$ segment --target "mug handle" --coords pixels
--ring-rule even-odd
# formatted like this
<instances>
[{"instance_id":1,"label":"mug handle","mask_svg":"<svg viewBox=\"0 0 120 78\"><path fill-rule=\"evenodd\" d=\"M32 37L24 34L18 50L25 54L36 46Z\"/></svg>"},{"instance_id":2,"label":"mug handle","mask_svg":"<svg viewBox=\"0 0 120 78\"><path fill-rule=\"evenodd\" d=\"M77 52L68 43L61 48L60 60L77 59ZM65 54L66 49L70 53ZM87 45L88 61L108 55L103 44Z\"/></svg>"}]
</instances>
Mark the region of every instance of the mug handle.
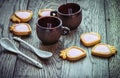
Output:
<instances>
[{"instance_id":1,"label":"mug handle","mask_svg":"<svg viewBox=\"0 0 120 78\"><path fill-rule=\"evenodd\" d=\"M52 16L57 16L57 11L51 11L50 14Z\"/></svg>"},{"instance_id":2,"label":"mug handle","mask_svg":"<svg viewBox=\"0 0 120 78\"><path fill-rule=\"evenodd\" d=\"M68 27L66 27L62 26L62 35L65 35L69 34L70 30Z\"/></svg>"}]
</instances>

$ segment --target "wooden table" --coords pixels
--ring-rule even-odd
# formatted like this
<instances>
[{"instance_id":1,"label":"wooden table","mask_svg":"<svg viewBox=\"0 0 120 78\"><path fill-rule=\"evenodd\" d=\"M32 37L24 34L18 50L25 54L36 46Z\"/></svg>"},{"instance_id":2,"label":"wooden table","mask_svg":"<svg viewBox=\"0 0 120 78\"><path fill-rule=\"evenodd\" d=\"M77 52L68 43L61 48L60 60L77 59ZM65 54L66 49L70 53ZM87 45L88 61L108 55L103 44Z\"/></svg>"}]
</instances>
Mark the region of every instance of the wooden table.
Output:
<instances>
[{"instance_id":1,"label":"wooden table","mask_svg":"<svg viewBox=\"0 0 120 78\"><path fill-rule=\"evenodd\" d=\"M80 4L82 9L83 17L82 22L79 27L75 30L71 31L69 35L65 36L61 36L59 42L53 45L48 45L50 46L43 45L39 39L37 38L36 31L36 27L35 25L38 18L38 10L41 9L46 8L50 8L57 9L58 6L66 2L64 0L16 0L0 0L0 24L4 24L0 26L0 38L4 38L2 37L8 38L12 40L19 49L21 51L27 55L40 62L44 65L42 69L38 69L38 68L33 66L28 60L26 60L22 57L15 54L11 53L0 46L0 78L120 78L120 0L68 0L68 2L74 2ZM48 51L52 51L53 55L50 59L46 60L44 60L35 55L32 51L29 50L29 48L11 39L15 36L15 35L9 32L9 26L13 24L10 20L10 17L15 11L20 10L27 10L25 9L32 10L34 13L32 20L28 22L31 26L32 30L32 34L30 36L24 37L19 37L21 38L37 48ZM96 57L91 55L91 48L93 47L85 47L80 41L80 35L85 32L92 32L98 32L102 37L101 42L116 46L117 50L118 51L116 55L109 58L104 58ZM87 57L83 59L76 62L71 62L64 60L62 60L59 56L60 50L67 48L74 45L85 49L87 52Z\"/></svg>"}]
</instances>

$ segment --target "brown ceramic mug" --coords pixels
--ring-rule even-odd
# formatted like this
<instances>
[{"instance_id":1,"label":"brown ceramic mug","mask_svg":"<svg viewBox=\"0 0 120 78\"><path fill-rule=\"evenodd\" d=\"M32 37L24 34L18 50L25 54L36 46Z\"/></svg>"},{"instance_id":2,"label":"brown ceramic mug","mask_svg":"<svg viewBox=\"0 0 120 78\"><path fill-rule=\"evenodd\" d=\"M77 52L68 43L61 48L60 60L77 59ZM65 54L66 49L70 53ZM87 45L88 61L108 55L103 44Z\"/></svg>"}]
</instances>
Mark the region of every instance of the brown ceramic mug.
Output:
<instances>
[{"instance_id":1,"label":"brown ceramic mug","mask_svg":"<svg viewBox=\"0 0 120 78\"><path fill-rule=\"evenodd\" d=\"M80 24L82 19L82 10L80 6L81 5L79 5L75 3L66 3L68 4L64 4L60 6L59 5L58 11L52 11L51 14L52 16L55 15L61 19L63 23L63 26L66 26L72 30L72 29L76 29Z\"/></svg>"},{"instance_id":2,"label":"brown ceramic mug","mask_svg":"<svg viewBox=\"0 0 120 78\"><path fill-rule=\"evenodd\" d=\"M64 35L69 33L70 29L66 27L63 27L62 24L62 20L60 18L52 16L46 16L44 17L40 17L37 22L36 27L36 32L38 37L42 42L44 44L48 44L46 45L52 44L58 42L59 39L62 33Z\"/></svg>"}]
</instances>

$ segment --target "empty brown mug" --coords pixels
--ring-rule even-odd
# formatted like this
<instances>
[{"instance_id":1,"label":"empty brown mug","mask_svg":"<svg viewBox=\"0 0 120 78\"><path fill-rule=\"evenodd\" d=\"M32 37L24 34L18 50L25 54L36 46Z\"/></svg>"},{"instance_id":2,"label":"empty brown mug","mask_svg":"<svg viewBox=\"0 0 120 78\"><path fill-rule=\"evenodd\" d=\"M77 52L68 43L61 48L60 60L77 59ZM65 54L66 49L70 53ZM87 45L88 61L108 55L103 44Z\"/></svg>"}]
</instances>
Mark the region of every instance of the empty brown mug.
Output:
<instances>
[{"instance_id":1,"label":"empty brown mug","mask_svg":"<svg viewBox=\"0 0 120 78\"><path fill-rule=\"evenodd\" d=\"M36 32L38 37L42 42L42 43L46 45L53 44L57 42L58 42L59 39L62 33L64 35L69 33L70 29L66 27L63 27L62 24L62 20L60 18L52 16L46 16L44 17L40 17L37 22L36 27Z\"/></svg>"},{"instance_id":2,"label":"empty brown mug","mask_svg":"<svg viewBox=\"0 0 120 78\"><path fill-rule=\"evenodd\" d=\"M66 3L68 4L64 4L60 6L59 5L58 11L52 11L51 14L52 16L55 15L61 19L63 23L63 26L66 26L72 30L77 28L80 24L82 20L82 10L80 6L81 5L79 5L75 3Z\"/></svg>"}]
</instances>

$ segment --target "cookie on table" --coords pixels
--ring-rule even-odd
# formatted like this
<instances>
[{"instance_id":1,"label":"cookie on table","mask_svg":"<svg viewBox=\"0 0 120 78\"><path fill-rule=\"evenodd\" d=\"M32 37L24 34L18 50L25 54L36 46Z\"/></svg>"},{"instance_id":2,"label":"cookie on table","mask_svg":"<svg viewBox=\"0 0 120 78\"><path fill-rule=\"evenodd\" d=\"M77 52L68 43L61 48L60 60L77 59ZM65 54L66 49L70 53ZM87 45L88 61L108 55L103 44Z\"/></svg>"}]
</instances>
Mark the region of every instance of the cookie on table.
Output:
<instances>
[{"instance_id":1,"label":"cookie on table","mask_svg":"<svg viewBox=\"0 0 120 78\"><path fill-rule=\"evenodd\" d=\"M40 17L47 16L52 16L50 15L51 11L54 11L51 9L40 9L38 13L39 18Z\"/></svg>"},{"instance_id":2,"label":"cookie on table","mask_svg":"<svg viewBox=\"0 0 120 78\"><path fill-rule=\"evenodd\" d=\"M71 61L76 61L81 59L85 57L86 55L86 51L83 49L76 46L71 46L73 47L70 47L61 51L60 56L63 60L64 59Z\"/></svg>"},{"instance_id":3,"label":"cookie on table","mask_svg":"<svg viewBox=\"0 0 120 78\"><path fill-rule=\"evenodd\" d=\"M14 35L21 36L25 36L31 34L31 28L29 24L27 23L21 23L17 24L12 24L14 25L10 26L10 30Z\"/></svg>"},{"instance_id":4,"label":"cookie on table","mask_svg":"<svg viewBox=\"0 0 120 78\"><path fill-rule=\"evenodd\" d=\"M92 48L92 55L103 57L109 57L117 53L115 52L117 51L115 47L107 44L101 43L96 45Z\"/></svg>"},{"instance_id":5,"label":"cookie on table","mask_svg":"<svg viewBox=\"0 0 120 78\"><path fill-rule=\"evenodd\" d=\"M33 12L30 10L19 10L21 11L16 11L11 17L10 19L14 22L19 23L24 23L29 21L29 19L30 21L33 15Z\"/></svg>"},{"instance_id":6,"label":"cookie on table","mask_svg":"<svg viewBox=\"0 0 120 78\"><path fill-rule=\"evenodd\" d=\"M87 33L83 33L80 37L80 39L84 46L92 46L96 44L100 43L101 39L101 38L100 34L94 32L91 32Z\"/></svg>"}]
</instances>

